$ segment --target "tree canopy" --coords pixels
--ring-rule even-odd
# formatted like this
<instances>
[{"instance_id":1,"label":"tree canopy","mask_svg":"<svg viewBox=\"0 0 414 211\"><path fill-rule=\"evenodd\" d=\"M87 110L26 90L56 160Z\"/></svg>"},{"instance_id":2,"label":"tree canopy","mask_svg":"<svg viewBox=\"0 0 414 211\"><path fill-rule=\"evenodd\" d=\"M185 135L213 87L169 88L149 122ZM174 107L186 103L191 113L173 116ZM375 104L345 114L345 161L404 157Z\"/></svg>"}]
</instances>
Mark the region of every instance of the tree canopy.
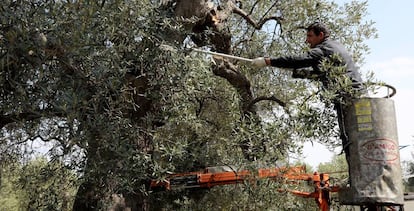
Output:
<instances>
[{"instance_id":1,"label":"tree canopy","mask_svg":"<svg viewBox=\"0 0 414 211\"><path fill-rule=\"evenodd\" d=\"M278 194L277 187L284 185L266 182L254 188L247 185L225 187L199 192L182 191L171 193L151 193L147 187L149 179L163 180L168 173L194 171L208 166L229 165L244 168L266 167L290 164L290 154L300 151L303 141L317 141L331 148L339 145L335 115L329 100L332 93L322 92L317 82L293 79L289 70L272 68L256 69L247 63L210 56L190 51L194 47L250 58L299 53L306 50L304 26L316 21L324 21L331 29L333 38L344 43L359 64L363 64L363 55L369 51L364 41L377 35L372 21L365 21L367 2L354 1L341 5L329 0L255 1L136 0L128 1L116 0L104 1L75 0L67 1L15 1L7 0L0 3L0 116L0 161L3 167L13 161L26 162L39 151L48 157L48 162L58 161L77 174L80 182L73 209L78 210L103 209L110 207L129 207L134 210L147 210L157 207L180 209L218 207L225 209L260 210L276 207L292 208L306 205L293 203L299 199L289 195Z\"/></svg>"}]
</instances>

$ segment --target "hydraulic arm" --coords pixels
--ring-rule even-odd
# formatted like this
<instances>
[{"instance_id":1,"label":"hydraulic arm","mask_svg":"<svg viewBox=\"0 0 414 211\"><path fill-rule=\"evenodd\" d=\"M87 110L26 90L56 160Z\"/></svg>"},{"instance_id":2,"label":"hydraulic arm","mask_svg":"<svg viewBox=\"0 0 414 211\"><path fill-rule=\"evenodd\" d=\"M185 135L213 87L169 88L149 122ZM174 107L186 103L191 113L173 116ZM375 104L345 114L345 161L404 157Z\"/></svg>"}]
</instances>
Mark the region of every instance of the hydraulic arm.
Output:
<instances>
[{"instance_id":1,"label":"hydraulic arm","mask_svg":"<svg viewBox=\"0 0 414 211\"><path fill-rule=\"evenodd\" d=\"M338 186L331 186L329 182L329 174L322 173L320 174L316 172L312 174L306 173L305 166L285 167L276 168L258 169L257 172L253 172L246 170L237 171L228 166L224 166L220 167L211 167L207 168L202 171L192 172L177 174L172 174L163 181L151 180L150 188L153 190L172 190L186 188L209 188L220 185L235 184L251 180L265 179L266 178L276 180L282 179L288 181L304 181L313 182L314 188L314 192L309 192L293 190L278 190L281 192L289 192L295 195L307 198L314 198L321 211L328 211L330 202L330 192L338 192L339 188Z\"/></svg>"}]
</instances>

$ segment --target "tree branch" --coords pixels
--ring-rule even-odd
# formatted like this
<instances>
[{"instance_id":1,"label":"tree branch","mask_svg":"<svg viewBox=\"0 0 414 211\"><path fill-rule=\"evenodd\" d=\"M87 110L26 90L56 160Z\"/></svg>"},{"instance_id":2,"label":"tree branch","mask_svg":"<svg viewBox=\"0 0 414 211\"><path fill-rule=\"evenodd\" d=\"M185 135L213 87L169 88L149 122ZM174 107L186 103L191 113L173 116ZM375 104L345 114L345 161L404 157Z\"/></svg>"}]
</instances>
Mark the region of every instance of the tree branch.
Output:
<instances>
[{"instance_id":1,"label":"tree branch","mask_svg":"<svg viewBox=\"0 0 414 211\"><path fill-rule=\"evenodd\" d=\"M271 20L275 20L279 25L282 20L283 20L283 18L279 16L272 16L264 18L263 17L260 21L256 21L252 19L248 13L238 7L234 5L232 9L233 13L240 15L245 20L256 29L261 29L266 22Z\"/></svg>"},{"instance_id":2,"label":"tree branch","mask_svg":"<svg viewBox=\"0 0 414 211\"><path fill-rule=\"evenodd\" d=\"M286 107L286 103L274 96L267 97L265 96L260 96L262 97L258 97L253 100L248 104L247 109L250 110L251 108L252 107L257 103L261 101L267 100L272 101L273 101L277 102L280 106L285 107Z\"/></svg>"},{"instance_id":3,"label":"tree branch","mask_svg":"<svg viewBox=\"0 0 414 211\"><path fill-rule=\"evenodd\" d=\"M0 128L2 128L8 124L16 122L24 119L25 120L33 120L37 119L41 117L39 114L30 112L22 112L24 113L5 115L1 115L0 118Z\"/></svg>"},{"instance_id":4,"label":"tree branch","mask_svg":"<svg viewBox=\"0 0 414 211\"><path fill-rule=\"evenodd\" d=\"M0 115L0 128L2 128L9 124L21 121L30 121L34 120L39 119L46 116L44 110L36 112L24 112L16 114ZM53 116L58 117L63 117L63 113L57 112L53 112Z\"/></svg>"}]
</instances>

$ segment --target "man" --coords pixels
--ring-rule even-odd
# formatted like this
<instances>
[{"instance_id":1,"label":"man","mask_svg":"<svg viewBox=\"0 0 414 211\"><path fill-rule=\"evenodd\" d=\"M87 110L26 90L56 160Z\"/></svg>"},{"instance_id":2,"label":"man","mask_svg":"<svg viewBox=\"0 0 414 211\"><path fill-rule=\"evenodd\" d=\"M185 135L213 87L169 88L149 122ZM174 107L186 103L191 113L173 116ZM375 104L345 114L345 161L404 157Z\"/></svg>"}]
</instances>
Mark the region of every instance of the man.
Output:
<instances>
[{"instance_id":1,"label":"man","mask_svg":"<svg viewBox=\"0 0 414 211\"><path fill-rule=\"evenodd\" d=\"M330 79L328 70L321 70L320 65L321 67L322 62L327 61L336 66L343 66L346 70L346 74L352 82L352 87L358 90L362 88L362 79L357 67L349 54L343 45L338 42L329 39L330 31L322 23L316 22L306 28L307 32L306 42L310 45L311 50L301 55L291 56L283 56L275 58L264 58L262 57L254 59L252 63L258 67L271 66L283 68L293 68L294 76L306 78L306 77L311 75L322 81L325 87L328 85ZM300 76L302 72L297 69L310 67L314 70Z\"/></svg>"},{"instance_id":2,"label":"man","mask_svg":"<svg viewBox=\"0 0 414 211\"><path fill-rule=\"evenodd\" d=\"M339 81L337 75L331 71L340 70L337 74L345 74L350 81L352 85L349 90L334 90L338 94L338 98L334 100L334 106L337 112L340 131L340 135L347 158L347 161L349 155L347 147L350 144L347 137L344 126L344 106L346 106L346 101L350 101L358 93L365 93L361 76L352 58L343 45L336 41L329 39L330 32L324 24L317 22L306 28L307 32L306 42L309 44L311 49L307 52L301 55L287 56L283 56L275 58L266 58L262 57L254 59L251 63L257 67L271 66L283 68L293 68L293 77L300 78L308 78L320 80L326 89L330 89ZM299 69L301 68L309 68L313 69L310 71Z\"/></svg>"}]
</instances>

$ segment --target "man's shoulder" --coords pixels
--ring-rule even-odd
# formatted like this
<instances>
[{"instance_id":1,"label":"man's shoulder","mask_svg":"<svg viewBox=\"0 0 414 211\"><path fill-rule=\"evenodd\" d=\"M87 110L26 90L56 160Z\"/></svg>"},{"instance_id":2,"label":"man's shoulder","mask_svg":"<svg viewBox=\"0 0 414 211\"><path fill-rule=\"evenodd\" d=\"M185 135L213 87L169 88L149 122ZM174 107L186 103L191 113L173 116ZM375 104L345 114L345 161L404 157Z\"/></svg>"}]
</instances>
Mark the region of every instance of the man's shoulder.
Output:
<instances>
[{"instance_id":1,"label":"man's shoulder","mask_svg":"<svg viewBox=\"0 0 414 211\"><path fill-rule=\"evenodd\" d=\"M342 45L339 41L330 39L326 39L317 46L320 46L322 49L322 47L333 46L342 46Z\"/></svg>"},{"instance_id":2,"label":"man's shoulder","mask_svg":"<svg viewBox=\"0 0 414 211\"><path fill-rule=\"evenodd\" d=\"M329 54L328 55L336 52L340 52L345 51L345 49L343 45L339 42L335 40L329 39L327 39L325 40L316 47L320 48L325 54Z\"/></svg>"}]
</instances>

